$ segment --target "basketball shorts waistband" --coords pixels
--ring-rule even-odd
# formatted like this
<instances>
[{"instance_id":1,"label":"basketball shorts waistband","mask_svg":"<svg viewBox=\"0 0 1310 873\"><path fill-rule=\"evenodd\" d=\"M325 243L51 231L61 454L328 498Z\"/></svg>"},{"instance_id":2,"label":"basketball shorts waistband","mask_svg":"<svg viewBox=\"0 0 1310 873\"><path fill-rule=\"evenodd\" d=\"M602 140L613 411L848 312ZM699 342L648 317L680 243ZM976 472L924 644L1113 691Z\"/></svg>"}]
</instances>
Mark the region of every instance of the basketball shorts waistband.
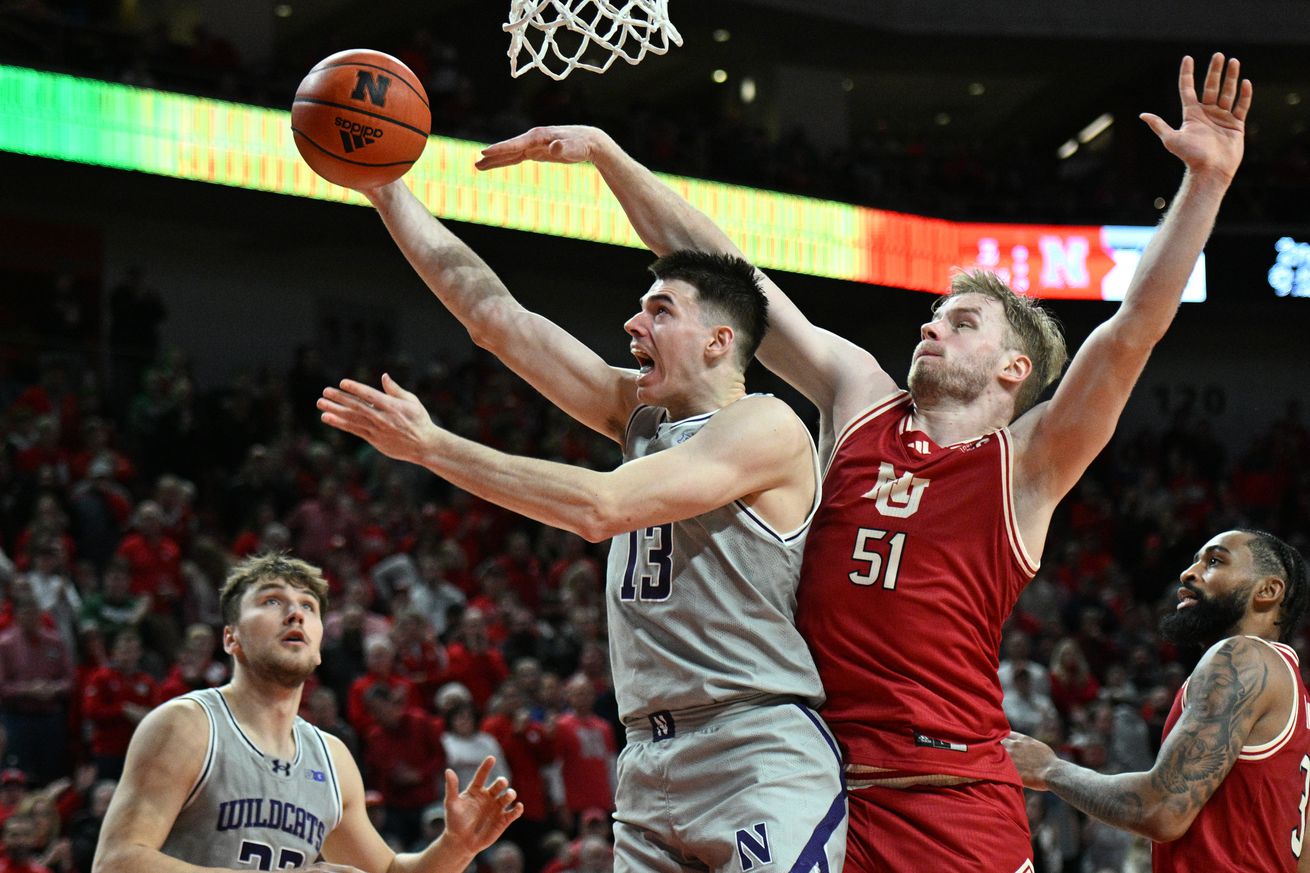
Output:
<instances>
[{"instance_id":1,"label":"basketball shorts waistband","mask_svg":"<svg viewBox=\"0 0 1310 873\"><path fill-rule=\"evenodd\" d=\"M787 705L797 705L813 708L802 699L790 696L762 696L727 703L676 711L658 710L625 720L627 742L660 742L696 731L717 720L746 712L768 707Z\"/></svg>"}]
</instances>

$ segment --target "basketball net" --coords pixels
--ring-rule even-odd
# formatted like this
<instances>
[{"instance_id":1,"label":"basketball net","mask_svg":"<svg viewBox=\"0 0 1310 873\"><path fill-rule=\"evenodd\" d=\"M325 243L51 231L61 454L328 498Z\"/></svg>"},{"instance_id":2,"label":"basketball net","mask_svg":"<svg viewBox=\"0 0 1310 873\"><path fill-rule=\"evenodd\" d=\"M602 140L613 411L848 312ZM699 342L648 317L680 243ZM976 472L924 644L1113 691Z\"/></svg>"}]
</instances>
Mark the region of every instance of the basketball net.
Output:
<instances>
[{"instance_id":1,"label":"basketball net","mask_svg":"<svg viewBox=\"0 0 1310 873\"><path fill-rule=\"evenodd\" d=\"M666 0L511 0L510 17L502 28L511 34L510 56L512 77L517 77L534 68L556 80L562 80L576 68L603 74L619 56L629 64L638 64L648 52L661 55L667 52L670 43L681 46L682 38L669 19ZM584 61L589 49L594 56Z\"/></svg>"}]
</instances>

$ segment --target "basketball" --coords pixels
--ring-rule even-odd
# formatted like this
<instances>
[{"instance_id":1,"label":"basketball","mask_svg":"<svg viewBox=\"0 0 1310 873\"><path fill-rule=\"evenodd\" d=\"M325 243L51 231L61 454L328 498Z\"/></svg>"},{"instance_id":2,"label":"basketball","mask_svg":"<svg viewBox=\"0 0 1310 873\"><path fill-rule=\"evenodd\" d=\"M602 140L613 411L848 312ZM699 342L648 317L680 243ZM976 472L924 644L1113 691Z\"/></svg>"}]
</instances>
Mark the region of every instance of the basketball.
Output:
<instances>
[{"instance_id":1,"label":"basketball","mask_svg":"<svg viewBox=\"0 0 1310 873\"><path fill-rule=\"evenodd\" d=\"M303 159L317 174L332 183L352 188L366 188L385 184L401 177L421 155L429 135L431 119L427 96L418 78L400 60L378 51L355 49L334 54L317 63L299 84L292 105L291 124L295 143Z\"/></svg>"}]
</instances>

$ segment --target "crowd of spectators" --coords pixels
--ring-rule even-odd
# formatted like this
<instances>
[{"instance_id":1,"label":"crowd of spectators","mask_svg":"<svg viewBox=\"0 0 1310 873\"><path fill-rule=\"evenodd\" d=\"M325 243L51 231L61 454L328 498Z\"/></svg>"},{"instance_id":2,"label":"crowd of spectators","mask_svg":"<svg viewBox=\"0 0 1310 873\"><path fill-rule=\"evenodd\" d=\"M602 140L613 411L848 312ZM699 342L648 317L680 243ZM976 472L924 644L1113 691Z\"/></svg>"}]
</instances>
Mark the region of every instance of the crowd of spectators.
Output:
<instances>
[{"instance_id":1,"label":"crowd of spectators","mask_svg":"<svg viewBox=\"0 0 1310 873\"><path fill-rule=\"evenodd\" d=\"M265 365L212 390L196 391L185 352L160 347L156 329L123 343L106 331L118 379L105 379L65 336L46 336L33 352L0 359L0 649L0 819L9 856L31 855L59 873L86 873L97 825L136 723L159 702L228 680L216 593L235 560L266 550L287 550L322 567L331 585L321 668L305 689L302 715L343 739L362 766L374 819L396 846L412 846L439 831L441 771L449 765L464 779L488 752L512 779L528 812L485 863L491 871L588 869L606 862L615 755L624 741L610 681L603 601L603 548L502 511L317 422L313 399L333 379L322 349L301 348L285 374ZM1121 434L1058 510L1039 575L1023 595L1006 630L1000 669L1010 723L1084 764L1111 773L1150 766L1171 700L1197 655L1161 643L1154 626L1192 552L1213 532L1233 526L1265 526L1303 547L1310 524L1310 473L1295 461L1310 449L1310 431L1294 404L1242 446L1222 445L1203 419L1179 418L1168 430ZM384 369L414 388L435 416L461 434L506 450L610 469L618 460L615 447L559 413L495 361L479 354L464 362L354 361L345 371L372 383ZM1142 844L1082 817L1049 796L1033 795L1029 807L1041 871L1131 871ZM119 288L108 299L139 301L116 315L167 317L158 294L140 286L130 295Z\"/></svg>"},{"instance_id":2,"label":"crowd of spectators","mask_svg":"<svg viewBox=\"0 0 1310 873\"><path fill-rule=\"evenodd\" d=\"M853 126L856 133L835 147L822 147L800 126L764 127L737 100L672 100L656 104L637 95L623 104L589 100L586 81L524 83L515 92L489 86L454 42L435 39L430 29L409 27L375 46L403 59L423 82L431 100L433 133L486 142L515 135L535 124L586 123L604 127L641 162L658 170L877 207L962 220L1141 224L1156 215L1157 170L1136 149L1087 147L1065 160L1056 156L1057 143L1035 142L1023 130L968 137L933 125L914 131L885 121ZM149 26L125 24L119 3L52 4L22 0L6 25L0 18L0 58L142 86L184 91L284 108L305 71L328 53L355 46L351 34L328 34L311 50L277 51L267 63L256 63L201 21L184 34L164 20ZM1257 123L1248 130L1246 159L1225 206L1226 221L1299 221L1310 189L1310 127L1267 133ZM676 52L658 62L677 64Z\"/></svg>"}]
</instances>

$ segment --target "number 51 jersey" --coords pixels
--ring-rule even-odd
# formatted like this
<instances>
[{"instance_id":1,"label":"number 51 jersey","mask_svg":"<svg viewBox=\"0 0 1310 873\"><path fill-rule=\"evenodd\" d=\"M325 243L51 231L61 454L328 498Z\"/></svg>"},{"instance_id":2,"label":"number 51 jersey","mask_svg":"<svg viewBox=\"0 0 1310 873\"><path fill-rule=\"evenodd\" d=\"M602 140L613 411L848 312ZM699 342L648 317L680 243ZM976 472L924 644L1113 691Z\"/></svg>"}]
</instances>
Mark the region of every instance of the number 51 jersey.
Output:
<instances>
[{"instance_id":1,"label":"number 51 jersey","mask_svg":"<svg viewBox=\"0 0 1310 873\"><path fill-rule=\"evenodd\" d=\"M999 741L1009 733L997 671L1001 627L1036 568L1019 538L1013 509L1011 442L1006 428L956 445L939 446L912 425L911 395L901 390L855 418L838 436L823 484L824 499L811 526L798 593L797 623L813 652L828 699L821 713L838 738L847 766L887 770L886 779L941 775L1019 783L1018 774Z\"/></svg>"}]
</instances>

